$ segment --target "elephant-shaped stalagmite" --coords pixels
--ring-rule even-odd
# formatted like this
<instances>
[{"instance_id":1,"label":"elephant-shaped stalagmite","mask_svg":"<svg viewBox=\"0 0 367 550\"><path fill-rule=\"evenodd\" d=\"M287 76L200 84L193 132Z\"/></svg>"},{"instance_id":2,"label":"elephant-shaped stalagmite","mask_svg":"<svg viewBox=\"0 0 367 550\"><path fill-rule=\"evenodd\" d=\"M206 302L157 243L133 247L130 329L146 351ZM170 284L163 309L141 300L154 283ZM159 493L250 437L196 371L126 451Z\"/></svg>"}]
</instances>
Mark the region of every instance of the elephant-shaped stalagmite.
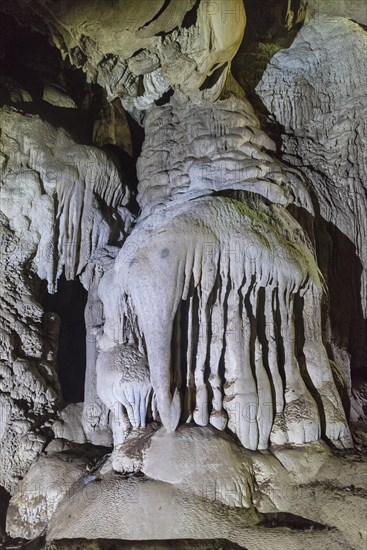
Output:
<instances>
[{"instance_id":1,"label":"elephant-shaped stalagmite","mask_svg":"<svg viewBox=\"0 0 367 550\"><path fill-rule=\"evenodd\" d=\"M180 422L194 422L202 427L210 423L219 430L227 428L237 435L243 446L250 449L266 449L271 444L299 444L325 437L340 446L350 446L351 438L341 401L335 386L329 361L322 340L320 315L322 283L312 247L307 235L286 208L289 202L314 212L303 179L268 154L275 145L259 127L259 122L249 102L229 93L229 97L210 103L204 97L190 101L175 93L168 105L152 108L145 117L145 139L138 163L138 200L142 209L136 224L116 258L114 265L102 278L98 290L105 312L104 332L99 343L103 350L132 338L147 355L151 381L161 421L168 431L174 431Z\"/></svg>"},{"instance_id":2,"label":"elephant-shaped stalagmite","mask_svg":"<svg viewBox=\"0 0 367 550\"><path fill-rule=\"evenodd\" d=\"M194 420L199 425L211 424L220 429L227 427L237 435L244 446L251 449L266 449L269 444L302 443L319 439L322 434L340 445L349 445L350 437L340 399L333 382L329 363L321 338L321 328L317 321L320 302L321 284L316 264L308 244L293 219L284 209L259 203L256 211L244 203L221 197L207 197L152 215L138 225L126 242L126 250L136 249L136 253L127 257L123 246L112 270L102 279L99 290L106 312L105 332L101 340L102 348L123 341L126 327L130 327L133 318L137 337L146 347L151 379L161 420L168 431L174 431L180 421ZM302 372L296 356L296 323L308 323L304 333L304 352L307 376ZM118 320L111 331L112 319ZM242 245L236 249L236 237Z\"/></svg>"}]
</instances>

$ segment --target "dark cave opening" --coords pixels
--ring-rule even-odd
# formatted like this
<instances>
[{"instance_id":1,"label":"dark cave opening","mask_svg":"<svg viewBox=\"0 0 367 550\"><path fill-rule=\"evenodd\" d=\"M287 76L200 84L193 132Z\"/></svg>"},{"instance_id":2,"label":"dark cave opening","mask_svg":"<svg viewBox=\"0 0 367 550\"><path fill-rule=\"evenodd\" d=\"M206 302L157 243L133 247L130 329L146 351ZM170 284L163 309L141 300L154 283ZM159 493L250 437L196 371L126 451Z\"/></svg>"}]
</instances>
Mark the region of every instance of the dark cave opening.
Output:
<instances>
[{"instance_id":1,"label":"dark cave opening","mask_svg":"<svg viewBox=\"0 0 367 550\"><path fill-rule=\"evenodd\" d=\"M10 494L6 491L4 487L0 486L0 548L1 546L1 532L5 532L6 522L6 515L10 499Z\"/></svg>"},{"instance_id":2,"label":"dark cave opening","mask_svg":"<svg viewBox=\"0 0 367 550\"><path fill-rule=\"evenodd\" d=\"M99 109L99 104L102 100L103 92L99 86L88 84L82 71L70 65L67 60L63 61L56 47L52 45L46 37L34 31L29 27L21 27L11 15L1 15L2 34L0 41L0 70L2 78L14 81L30 94L32 101L18 101L13 105L27 114L37 114L42 113L42 117L51 124L64 128L82 142L90 142L93 131L94 120ZM44 100L43 94L44 86L49 84L66 93L76 103L76 109L63 107L51 104ZM5 105L13 102L12 98L7 96L6 86L0 80L0 104Z\"/></svg>"},{"instance_id":3,"label":"dark cave opening","mask_svg":"<svg viewBox=\"0 0 367 550\"><path fill-rule=\"evenodd\" d=\"M87 298L87 292L82 285L79 280L67 281L63 273L59 280L57 293L51 295L46 290L42 302L45 311L51 311L57 313L60 317L61 323L60 328L57 361L60 382L63 399L68 403L82 402L84 399L84 388L86 365L86 331L84 314Z\"/></svg>"}]
</instances>

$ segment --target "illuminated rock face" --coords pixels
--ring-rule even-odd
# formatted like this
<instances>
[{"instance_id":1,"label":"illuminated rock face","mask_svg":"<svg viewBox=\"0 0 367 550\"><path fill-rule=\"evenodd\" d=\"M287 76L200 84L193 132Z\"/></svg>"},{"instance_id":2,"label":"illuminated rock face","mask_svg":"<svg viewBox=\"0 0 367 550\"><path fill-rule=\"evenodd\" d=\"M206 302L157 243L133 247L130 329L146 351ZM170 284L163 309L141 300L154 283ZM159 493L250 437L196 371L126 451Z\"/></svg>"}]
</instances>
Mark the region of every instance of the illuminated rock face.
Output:
<instances>
[{"instance_id":1,"label":"illuminated rock face","mask_svg":"<svg viewBox=\"0 0 367 550\"><path fill-rule=\"evenodd\" d=\"M50 313L45 314L40 304L39 279L47 280L49 292L56 292L58 278L64 268L67 278L72 279L85 268L93 251L107 243L116 225L122 236L124 227L117 206L126 204L127 198L115 165L100 151L95 148L77 145L65 131L55 128L38 117L25 115L10 109L3 109L0 114L3 156L1 198L2 250L0 262L4 285L1 291L2 311L1 366L1 419L2 463L0 483L12 492L18 479L24 474L46 443L46 427L55 416L61 403L56 364L59 324L58 315Z\"/></svg>"},{"instance_id":2,"label":"illuminated rock face","mask_svg":"<svg viewBox=\"0 0 367 550\"><path fill-rule=\"evenodd\" d=\"M77 66L83 68L91 79L96 81L108 91L110 99L120 98L126 109L142 111L152 106L171 88L190 95L200 89L208 78L231 61L242 40L246 18L242 0L229 0L225 2L182 0L167 2L160 0L143 0L139 3L130 0L108 1L104 3L103 10L96 4L83 0L68 0L62 3L41 1L36 8L30 5L27 14L23 14L15 5L16 17L22 21L24 15L27 25L31 21L36 28L47 26L56 46ZM13 7L7 6L10 13Z\"/></svg>"},{"instance_id":3,"label":"illuminated rock face","mask_svg":"<svg viewBox=\"0 0 367 550\"><path fill-rule=\"evenodd\" d=\"M227 427L237 435L244 447L251 449L267 449L270 444L303 443L319 439L323 434L338 445L351 446L351 437L322 340L320 314L322 286L312 250L301 228L282 205L295 198L309 208L311 203L301 182L265 152L263 144L273 145L260 129L254 114L242 101L233 97L210 105L201 103L192 107L160 107L148 114L146 125L146 137L139 162L141 217L118 255L113 269L102 278L99 288L106 316L105 329L99 345L104 349L116 349L133 337L137 346L145 348L160 419L168 431L174 431L180 422L193 421L202 427L210 423L221 431ZM243 190L238 199L224 196L225 190ZM296 355L301 355L309 387L302 376ZM301 325L303 346L297 350L296 335Z\"/></svg>"},{"instance_id":4,"label":"illuminated rock face","mask_svg":"<svg viewBox=\"0 0 367 550\"><path fill-rule=\"evenodd\" d=\"M364 94L367 84L367 62L364 53L367 47L367 35L360 25L343 18L320 15L312 20L301 30L291 47L275 55L265 72L257 90L267 108L286 131L282 137L282 145L286 159L299 166L312 182L318 199L322 216L333 224L354 243L363 267L361 290L362 308L367 316L367 247L366 150L362 143L366 134L366 105ZM356 221L350 224L351 216ZM349 76L343 80L342 74Z\"/></svg>"},{"instance_id":5,"label":"illuminated rock face","mask_svg":"<svg viewBox=\"0 0 367 550\"><path fill-rule=\"evenodd\" d=\"M43 76L41 94L9 77L0 81L8 105L0 111L1 149L0 225L6 253L0 256L4 287L0 292L2 330L0 340L1 486L12 494L6 528L10 535L30 539L47 532L48 541L74 537L119 539L226 538L247 548L303 547L364 548L365 538L362 467L343 451L352 452L353 440L339 389L354 397L352 420L364 420L365 401L363 380L353 389L347 342L334 341L327 307L333 298L326 295L330 272L322 272L316 253L324 243L320 213L354 241L363 264L363 188L364 158L358 144L365 127L357 124L365 72L341 63L343 77L350 74L357 90L349 104L343 85L337 86L336 50L345 61L334 30L342 28L350 53L365 43L365 31L349 20L319 16L304 25L291 48L273 57L256 89L270 112L285 128L282 152L260 126L258 116L231 74L231 62L241 43L246 20L242 1L217 2L194 0L92 3L87 0L59 2L42 0L28 6L27 24L49 36L62 54L104 88L113 108L95 114L94 143L124 144L129 151L136 150L134 123L130 119L132 142L123 108L144 127L144 137L137 164L137 190L114 149L82 144L56 122L50 123L51 113L80 113L78 98ZM86 362L84 403L64 403L57 368L60 322L57 314L42 308L42 281L56 296L62 272L67 281L79 279L88 294L84 316L86 328ZM303 2L290 1L284 10L268 6L287 30L309 18ZM318 65L336 73L328 94L341 127L323 109L327 86ZM266 525L296 520L298 532ZM22 22L26 21L16 1L5 8ZM342 200L343 184L351 183L348 209ZM305 105L295 101L298 83L305 91ZM345 382L335 361L340 357L349 382ZM364 437L360 430L354 438L362 450ZM344 119L338 102L351 107ZM339 167L347 167L342 182ZM329 447L338 447L338 458Z\"/></svg>"}]
</instances>

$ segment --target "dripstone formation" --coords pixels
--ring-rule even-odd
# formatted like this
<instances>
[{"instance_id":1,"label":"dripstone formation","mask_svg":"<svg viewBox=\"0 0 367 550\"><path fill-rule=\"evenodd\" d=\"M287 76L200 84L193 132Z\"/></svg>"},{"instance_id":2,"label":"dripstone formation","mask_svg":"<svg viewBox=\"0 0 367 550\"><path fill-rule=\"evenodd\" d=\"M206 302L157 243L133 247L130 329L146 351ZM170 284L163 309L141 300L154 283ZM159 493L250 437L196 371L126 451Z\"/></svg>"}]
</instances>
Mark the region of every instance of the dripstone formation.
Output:
<instances>
[{"instance_id":1,"label":"dripstone formation","mask_svg":"<svg viewBox=\"0 0 367 550\"><path fill-rule=\"evenodd\" d=\"M19 0L3 6L10 42L4 46L0 130L1 318L0 341L0 486L9 500L3 537L5 546L13 539L38 539L40 548L68 548L80 538L107 549L109 541L176 541L192 539L195 548L215 547L214 538L246 549L295 548L363 549L365 545L367 416L366 245L366 125L364 120L367 67L362 53L367 43L363 21L349 20L360 15L359 3L338 15L311 2L265 2L262 19L254 2L192 0L103 2L42 0L28 5ZM65 343L65 289L87 293L85 309L85 369ZM62 359L84 379L84 401L67 402ZM23 34L36 53L14 70ZM256 97L253 108L238 81ZM253 70L264 64L260 76Z\"/></svg>"}]
</instances>

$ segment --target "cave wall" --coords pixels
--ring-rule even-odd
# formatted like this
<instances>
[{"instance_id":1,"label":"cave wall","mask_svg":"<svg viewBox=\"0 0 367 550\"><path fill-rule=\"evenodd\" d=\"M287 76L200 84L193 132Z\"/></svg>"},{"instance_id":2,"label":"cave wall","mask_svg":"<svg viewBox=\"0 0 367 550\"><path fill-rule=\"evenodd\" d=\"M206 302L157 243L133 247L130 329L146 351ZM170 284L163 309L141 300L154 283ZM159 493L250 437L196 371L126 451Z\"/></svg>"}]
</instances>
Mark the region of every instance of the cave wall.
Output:
<instances>
[{"instance_id":1,"label":"cave wall","mask_svg":"<svg viewBox=\"0 0 367 550\"><path fill-rule=\"evenodd\" d=\"M0 342L1 478L5 501L11 494L7 530L13 537L34 538L47 532L49 540L70 537L142 538L225 537L248 548L290 543L278 514L291 514L313 523L314 537L302 522L292 540L296 547L321 547L332 536L334 548L363 548L363 426L366 421L367 296L366 291L366 154L365 150L366 24L363 2L244 2L106 2L103 8L87 1L23 3L19 1L2 5L5 32L1 39L1 208L2 334ZM110 530L101 510L130 497L132 487L120 484L117 474L146 477L130 507L123 509L124 524L117 519ZM150 508L158 498L167 519L158 518L134 530L135 505ZM66 288L80 288L70 303L80 322L84 307L85 332L65 321ZM74 353L74 334L85 340L85 382L81 392L84 358ZM337 461L322 439L333 448L355 448ZM312 466L307 476L296 446L300 445ZM211 491L211 483L235 487L232 492ZM284 493L301 490L303 501L297 504ZM220 505L228 506L229 515L219 529ZM195 517L199 509L207 528L197 531ZM67 520L70 511L82 510L80 522ZM255 451L270 448L270 459L262 459ZM267 518L276 524L275 536L268 533ZM190 450L178 467L181 445ZM182 513L190 519L171 528ZM206 490L194 489L204 476ZM312 487L316 482L317 504L314 508ZM319 527L336 530L336 534L318 532ZM250 413L238 416L237 404ZM347 494L355 479L358 491ZM111 458L103 458L114 443ZM341 494L345 506L336 505ZM68 329L72 343L63 337Z\"/></svg>"}]
</instances>

